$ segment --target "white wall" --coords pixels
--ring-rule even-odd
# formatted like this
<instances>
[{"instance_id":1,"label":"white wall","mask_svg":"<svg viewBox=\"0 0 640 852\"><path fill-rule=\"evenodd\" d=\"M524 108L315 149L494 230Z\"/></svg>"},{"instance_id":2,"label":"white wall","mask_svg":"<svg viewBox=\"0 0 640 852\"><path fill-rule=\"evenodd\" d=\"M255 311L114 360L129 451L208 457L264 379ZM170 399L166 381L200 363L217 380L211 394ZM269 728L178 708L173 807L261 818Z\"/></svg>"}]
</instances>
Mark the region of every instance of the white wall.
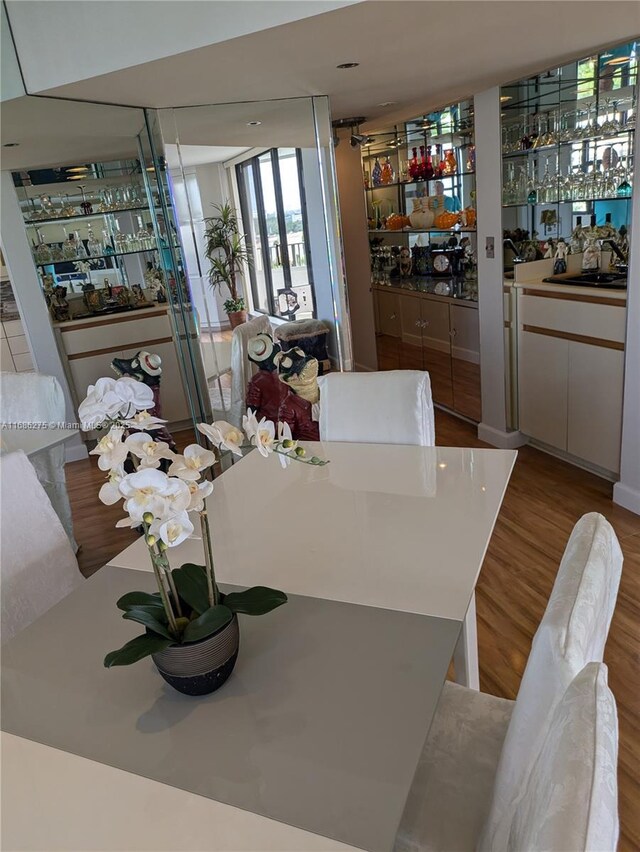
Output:
<instances>
[{"instance_id":1,"label":"white wall","mask_svg":"<svg viewBox=\"0 0 640 852\"><path fill-rule=\"evenodd\" d=\"M627 304L627 330L625 346L625 377L623 407L623 421L620 480L614 487L613 501L640 515L640 201L636 200L632 213L630 232L630 241L631 249L629 261ZM640 162L640 133L635 134L634 163ZM636 180L634 196L638 194L638 185Z\"/></svg>"},{"instance_id":2,"label":"white wall","mask_svg":"<svg viewBox=\"0 0 640 852\"><path fill-rule=\"evenodd\" d=\"M1 8L0 31L0 100L4 101L25 95L25 91L12 39L4 4Z\"/></svg>"},{"instance_id":3,"label":"white wall","mask_svg":"<svg viewBox=\"0 0 640 852\"><path fill-rule=\"evenodd\" d=\"M352 148L349 142L351 131L341 131L339 135L342 143L335 149L336 166L344 257L349 304L349 310L355 370L377 370L377 359L373 305L371 289L370 255L367 231L368 227L364 197L361 156L359 148Z\"/></svg>"},{"instance_id":4,"label":"white wall","mask_svg":"<svg viewBox=\"0 0 640 852\"><path fill-rule=\"evenodd\" d=\"M55 376L62 386L65 398L67 422L76 422L77 418L62 360L59 354L45 301L41 289L10 172L3 170L0 174L0 206L2 210L0 233L2 248L20 315L37 372ZM87 457L87 449L78 435L66 443L67 461Z\"/></svg>"},{"instance_id":5,"label":"white wall","mask_svg":"<svg viewBox=\"0 0 640 852\"><path fill-rule=\"evenodd\" d=\"M217 43L330 11L351 4L354 0L247 0L206 1L190 0L93 0L7 0L8 12L28 92L33 93Z\"/></svg>"},{"instance_id":6,"label":"white wall","mask_svg":"<svg viewBox=\"0 0 640 852\"><path fill-rule=\"evenodd\" d=\"M504 277L502 245L502 184L499 86L478 94L474 98L476 161L478 280L482 401L482 420L478 427L478 436L492 445L505 448L518 446L527 441L518 432L507 432L507 410L506 405L503 288ZM486 257L486 238L494 238L494 258Z\"/></svg>"}]
</instances>

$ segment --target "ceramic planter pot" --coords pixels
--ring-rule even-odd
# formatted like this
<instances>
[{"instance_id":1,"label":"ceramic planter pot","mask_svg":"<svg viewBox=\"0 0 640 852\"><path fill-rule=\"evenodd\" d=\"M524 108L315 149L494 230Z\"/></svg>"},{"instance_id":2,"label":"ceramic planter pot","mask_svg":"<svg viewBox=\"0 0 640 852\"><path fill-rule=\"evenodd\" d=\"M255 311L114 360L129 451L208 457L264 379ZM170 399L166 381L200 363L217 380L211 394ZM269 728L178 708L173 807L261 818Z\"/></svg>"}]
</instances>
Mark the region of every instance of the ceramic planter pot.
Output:
<instances>
[{"instance_id":1,"label":"ceramic planter pot","mask_svg":"<svg viewBox=\"0 0 640 852\"><path fill-rule=\"evenodd\" d=\"M244 310L232 312L228 314L229 319L232 329L246 322L247 320L247 312Z\"/></svg>"},{"instance_id":2,"label":"ceramic planter pot","mask_svg":"<svg viewBox=\"0 0 640 852\"><path fill-rule=\"evenodd\" d=\"M197 642L180 645L173 645L151 656L163 679L178 691L190 695L202 695L211 693L220 688L232 673L237 658L239 645L239 632L237 616L235 613L231 621L215 633Z\"/></svg>"}]
</instances>

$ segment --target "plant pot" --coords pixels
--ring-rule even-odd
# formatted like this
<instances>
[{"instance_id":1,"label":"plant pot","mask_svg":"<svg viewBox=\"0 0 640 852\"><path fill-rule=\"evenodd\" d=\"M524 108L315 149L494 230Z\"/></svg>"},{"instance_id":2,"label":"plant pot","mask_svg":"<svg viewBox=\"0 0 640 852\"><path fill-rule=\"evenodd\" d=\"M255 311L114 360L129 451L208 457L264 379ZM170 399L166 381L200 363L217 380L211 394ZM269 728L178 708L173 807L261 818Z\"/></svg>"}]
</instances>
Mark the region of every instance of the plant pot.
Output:
<instances>
[{"instance_id":1,"label":"plant pot","mask_svg":"<svg viewBox=\"0 0 640 852\"><path fill-rule=\"evenodd\" d=\"M223 685L232 673L237 658L239 645L239 631L237 617L234 613L232 620L213 634L197 642L170 646L163 651L153 654L152 658L159 672L166 682L180 692L189 695L202 695L212 693Z\"/></svg>"},{"instance_id":2,"label":"plant pot","mask_svg":"<svg viewBox=\"0 0 640 852\"><path fill-rule=\"evenodd\" d=\"M228 316L232 329L246 322L247 320L247 314L246 310L237 311L228 313Z\"/></svg>"}]
</instances>

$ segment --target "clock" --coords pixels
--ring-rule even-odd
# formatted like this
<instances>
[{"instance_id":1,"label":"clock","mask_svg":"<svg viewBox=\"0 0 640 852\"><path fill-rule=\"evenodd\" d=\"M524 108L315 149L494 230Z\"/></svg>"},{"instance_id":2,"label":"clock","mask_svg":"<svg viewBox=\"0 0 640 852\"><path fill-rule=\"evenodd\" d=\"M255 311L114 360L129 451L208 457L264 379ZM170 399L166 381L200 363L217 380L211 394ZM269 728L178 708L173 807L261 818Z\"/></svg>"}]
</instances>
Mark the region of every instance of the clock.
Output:
<instances>
[{"instance_id":1,"label":"clock","mask_svg":"<svg viewBox=\"0 0 640 852\"><path fill-rule=\"evenodd\" d=\"M436 254L433 260L433 267L436 272L442 274L450 273L451 269L451 262L449 258L446 254Z\"/></svg>"},{"instance_id":2,"label":"clock","mask_svg":"<svg viewBox=\"0 0 640 852\"><path fill-rule=\"evenodd\" d=\"M440 281L435 284L434 291L435 294L443 296L449 296L451 289L451 284L445 281Z\"/></svg>"}]
</instances>

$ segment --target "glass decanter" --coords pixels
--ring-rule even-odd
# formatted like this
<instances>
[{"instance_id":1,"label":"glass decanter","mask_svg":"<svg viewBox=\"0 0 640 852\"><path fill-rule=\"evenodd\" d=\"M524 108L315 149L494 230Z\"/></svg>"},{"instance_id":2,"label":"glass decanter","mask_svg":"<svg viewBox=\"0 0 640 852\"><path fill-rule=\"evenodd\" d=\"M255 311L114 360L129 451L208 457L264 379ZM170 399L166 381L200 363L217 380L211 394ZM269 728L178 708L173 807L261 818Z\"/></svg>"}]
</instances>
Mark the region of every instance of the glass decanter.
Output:
<instances>
[{"instance_id":1,"label":"glass decanter","mask_svg":"<svg viewBox=\"0 0 640 852\"><path fill-rule=\"evenodd\" d=\"M408 171L410 179L414 181L418 179L419 171L419 165L417 155L417 147L412 147L412 157L409 161Z\"/></svg>"},{"instance_id":2,"label":"glass decanter","mask_svg":"<svg viewBox=\"0 0 640 852\"><path fill-rule=\"evenodd\" d=\"M447 149L445 153L444 167L442 173L445 175L452 175L456 173L457 169L457 161L453 149Z\"/></svg>"},{"instance_id":3,"label":"glass decanter","mask_svg":"<svg viewBox=\"0 0 640 852\"><path fill-rule=\"evenodd\" d=\"M423 177L427 180L433 179L434 175L434 170L432 156L432 146L428 145L426 148L426 160L424 168L424 173ZM421 148L422 152L425 149Z\"/></svg>"},{"instance_id":4,"label":"glass decanter","mask_svg":"<svg viewBox=\"0 0 640 852\"><path fill-rule=\"evenodd\" d=\"M119 253L127 252L127 247L128 235L122 233L120 226L120 224L116 219L115 224L115 230L114 239L115 251Z\"/></svg>"},{"instance_id":5,"label":"glass decanter","mask_svg":"<svg viewBox=\"0 0 640 852\"><path fill-rule=\"evenodd\" d=\"M80 259L84 259L88 257L87 251L81 238L78 231L75 231L75 239L77 250L77 257Z\"/></svg>"},{"instance_id":6,"label":"glass decanter","mask_svg":"<svg viewBox=\"0 0 640 852\"><path fill-rule=\"evenodd\" d=\"M382 178L382 168L379 161L378 157L376 157L372 171L372 180L373 186L380 186Z\"/></svg>"},{"instance_id":7,"label":"glass decanter","mask_svg":"<svg viewBox=\"0 0 640 852\"><path fill-rule=\"evenodd\" d=\"M38 244L35 248L34 254L37 263L40 264L51 262L52 258L52 253L50 247L44 242L44 236L40 233L38 233Z\"/></svg>"},{"instance_id":8,"label":"glass decanter","mask_svg":"<svg viewBox=\"0 0 640 852\"><path fill-rule=\"evenodd\" d=\"M91 224L89 226L87 232L88 237L87 240L87 246L88 254L93 257L97 257L103 255L103 249L102 245L99 240L97 240L93 232Z\"/></svg>"},{"instance_id":9,"label":"glass decanter","mask_svg":"<svg viewBox=\"0 0 640 852\"><path fill-rule=\"evenodd\" d=\"M105 255L110 255L114 254L114 250L113 246L111 242L111 238L107 230L103 228L102 235L103 249Z\"/></svg>"},{"instance_id":10,"label":"glass decanter","mask_svg":"<svg viewBox=\"0 0 640 852\"><path fill-rule=\"evenodd\" d=\"M62 253L65 260L73 259L77 259L77 246L74 233L67 235L64 228L66 238L62 246Z\"/></svg>"},{"instance_id":11,"label":"glass decanter","mask_svg":"<svg viewBox=\"0 0 640 852\"><path fill-rule=\"evenodd\" d=\"M394 179L394 171L388 156L387 156L384 163L382 167L381 178L381 184L387 185L393 183Z\"/></svg>"},{"instance_id":12,"label":"glass decanter","mask_svg":"<svg viewBox=\"0 0 640 852\"><path fill-rule=\"evenodd\" d=\"M136 215L137 229L135 236L136 241L140 250L147 250L153 248L150 235L144 224L143 219L141 215Z\"/></svg>"}]
</instances>

